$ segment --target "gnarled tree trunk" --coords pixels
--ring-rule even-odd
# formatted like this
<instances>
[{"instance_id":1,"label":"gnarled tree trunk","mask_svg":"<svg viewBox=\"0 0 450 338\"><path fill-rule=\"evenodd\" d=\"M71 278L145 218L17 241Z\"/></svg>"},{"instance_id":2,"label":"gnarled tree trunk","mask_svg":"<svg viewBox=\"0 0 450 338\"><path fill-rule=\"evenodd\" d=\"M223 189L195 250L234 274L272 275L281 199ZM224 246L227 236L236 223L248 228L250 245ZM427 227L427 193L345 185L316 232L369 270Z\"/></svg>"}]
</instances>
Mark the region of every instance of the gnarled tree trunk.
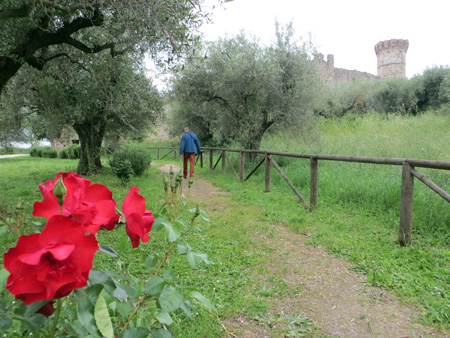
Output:
<instances>
[{"instance_id":1,"label":"gnarled tree trunk","mask_svg":"<svg viewBox=\"0 0 450 338\"><path fill-rule=\"evenodd\" d=\"M88 175L93 174L103 167L102 166L100 157L101 153L101 146L104 136L106 128L106 123L103 119L94 123L86 122L82 124L74 124L73 126L79 137L80 143L80 159L76 172L81 175Z\"/></svg>"}]
</instances>

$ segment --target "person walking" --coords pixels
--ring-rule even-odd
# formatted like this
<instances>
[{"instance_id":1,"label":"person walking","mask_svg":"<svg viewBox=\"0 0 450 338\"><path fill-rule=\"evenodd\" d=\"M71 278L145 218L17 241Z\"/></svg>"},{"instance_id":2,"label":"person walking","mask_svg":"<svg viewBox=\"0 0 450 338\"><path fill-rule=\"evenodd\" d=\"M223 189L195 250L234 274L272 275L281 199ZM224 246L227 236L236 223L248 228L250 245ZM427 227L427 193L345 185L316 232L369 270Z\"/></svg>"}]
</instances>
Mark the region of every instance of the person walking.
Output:
<instances>
[{"instance_id":1,"label":"person walking","mask_svg":"<svg viewBox=\"0 0 450 338\"><path fill-rule=\"evenodd\" d=\"M200 144L197 135L190 131L190 127L184 127L184 133L181 139L180 150L180 156L183 161L183 177L187 179L188 175L187 165L189 160L190 165L190 169L189 176L192 177L194 176L195 156L196 153L200 154L202 152Z\"/></svg>"}]
</instances>

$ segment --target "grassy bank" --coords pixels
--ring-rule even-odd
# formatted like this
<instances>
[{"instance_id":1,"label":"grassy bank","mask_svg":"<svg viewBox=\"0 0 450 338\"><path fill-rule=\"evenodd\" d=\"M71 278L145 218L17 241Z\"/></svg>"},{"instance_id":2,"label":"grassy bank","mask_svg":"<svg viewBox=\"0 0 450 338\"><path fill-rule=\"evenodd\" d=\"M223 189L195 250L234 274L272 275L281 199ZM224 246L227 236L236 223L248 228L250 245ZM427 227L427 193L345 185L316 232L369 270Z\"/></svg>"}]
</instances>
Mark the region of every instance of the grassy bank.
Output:
<instances>
[{"instance_id":1,"label":"grassy bank","mask_svg":"<svg viewBox=\"0 0 450 338\"><path fill-rule=\"evenodd\" d=\"M400 201L401 167L376 165L319 161L319 208L311 214L303 209L290 189L276 171L272 170L272 192L264 195L264 173L262 168L244 184L237 182L232 176L231 170L227 169L228 176L220 176L220 170L204 173L216 184L233 193L233 198L241 204L259 206L261 213L253 215L263 221L280 222L297 231L310 234L310 244L325 246L331 254L343 257L353 262L355 271L366 274L368 283L393 290L404 300L418 306L423 312L422 320L426 324L445 327L450 327L450 250L450 204L416 180L414 196L413 223L413 242L410 247L400 248L397 243ZM450 161L450 117L430 113L415 118L370 116L362 117L353 116L338 120L319 120L317 134L295 135L278 134L267 137L263 142L262 149L293 152L386 157L400 157ZM274 158L307 200L309 195L309 160ZM447 191L450 191L450 171L418 169ZM234 164L238 163L237 155L232 155ZM253 168L247 163L246 174Z\"/></svg>"}]
</instances>

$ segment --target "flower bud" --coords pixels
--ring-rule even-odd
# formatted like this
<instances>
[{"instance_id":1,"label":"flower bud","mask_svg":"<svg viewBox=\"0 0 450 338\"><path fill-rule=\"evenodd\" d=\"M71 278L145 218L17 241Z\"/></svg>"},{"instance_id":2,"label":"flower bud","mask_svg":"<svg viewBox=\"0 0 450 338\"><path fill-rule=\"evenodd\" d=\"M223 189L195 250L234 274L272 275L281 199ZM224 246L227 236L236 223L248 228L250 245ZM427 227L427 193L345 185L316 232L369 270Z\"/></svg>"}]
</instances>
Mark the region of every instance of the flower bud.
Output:
<instances>
[{"instance_id":1,"label":"flower bud","mask_svg":"<svg viewBox=\"0 0 450 338\"><path fill-rule=\"evenodd\" d=\"M61 207L64 202L64 196L66 195L67 191L67 190L64 184L63 185L62 175L60 175L58 180L55 184L53 188L53 193L57 199L57 201L60 205Z\"/></svg>"},{"instance_id":2,"label":"flower bud","mask_svg":"<svg viewBox=\"0 0 450 338\"><path fill-rule=\"evenodd\" d=\"M169 181L166 174L164 172L163 177L164 191L165 189L166 193L169 187Z\"/></svg>"},{"instance_id":3,"label":"flower bud","mask_svg":"<svg viewBox=\"0 0 450 338\"><path fill-rule=\"evenodd\" d=\"M200 210L198 204L197 205L195 213L195 217L199 216L200 214Z\"/></svg>"},{"instance_id":4,"label":"flower bud","mask_svg":"<svg viewBox=\"0 0 450 338\"><path fill-rule=\"evenodd\" d=\"M191 187L194 182L193 177L190 177L188 183L189 189Z\"/></svg>"}]
</instances>

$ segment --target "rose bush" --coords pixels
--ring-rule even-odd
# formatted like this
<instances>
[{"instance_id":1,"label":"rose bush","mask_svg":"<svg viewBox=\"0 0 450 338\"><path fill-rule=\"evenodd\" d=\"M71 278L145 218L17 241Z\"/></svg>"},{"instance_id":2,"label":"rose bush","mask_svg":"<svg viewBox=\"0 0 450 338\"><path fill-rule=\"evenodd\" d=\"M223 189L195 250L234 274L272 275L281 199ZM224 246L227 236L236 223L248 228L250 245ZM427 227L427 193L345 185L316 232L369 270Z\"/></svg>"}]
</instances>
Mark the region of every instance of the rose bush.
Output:
<instances>
[{"instance_id":1,"label":"rose bush","mask_svg":"<svg viewBox=\"0 0 450 338\"><path fill-rule=\"evenodd\" d=\"M183 207L187 206L181 187L181 173L175 176L172 170L168 177L164 176L165 199L161 214L155 215L145 207L146 201L137 187L132 187L122 203L122 210L112 211L116 204L109 189L102 185L94 184L74 173L59 173L54 180L50 180L39 186L44 200L34 204L33 215L47 217L48 221L41 233L20 236L16 246L4 254L4 269L0 271L0 282L7 276L6 289L14 295L17 303L7 304L0 300L0 330L14 330L14 335L31 334L47 337L132 337L137 338L150 336L157 338L173 337L167 328L173 323L171 312L182 311L190 318L198 303L215 312L214 305L195 288L184 287L185 283L180 281L181 275L163 268L173 249L177 247L179 254L186 255L189 263L196 269L201 263L212 264L207 255L193 250L186 240L194 228L194 221L198 217L208 221L205 213L198 208L188 210L191 214L189 222L182 219ZM99 229L116 230L121 224L125 224L125 231L130 239L133 249L150 240L149 232L165 230L167 248L164 253L149 254L144 261L150 276L149 280L140 280L129 275L129 271L93 270L93 258L95 253L100 251L116 258L120 255L112 248L97 241Z\"/></svg>"}]
</instances>

